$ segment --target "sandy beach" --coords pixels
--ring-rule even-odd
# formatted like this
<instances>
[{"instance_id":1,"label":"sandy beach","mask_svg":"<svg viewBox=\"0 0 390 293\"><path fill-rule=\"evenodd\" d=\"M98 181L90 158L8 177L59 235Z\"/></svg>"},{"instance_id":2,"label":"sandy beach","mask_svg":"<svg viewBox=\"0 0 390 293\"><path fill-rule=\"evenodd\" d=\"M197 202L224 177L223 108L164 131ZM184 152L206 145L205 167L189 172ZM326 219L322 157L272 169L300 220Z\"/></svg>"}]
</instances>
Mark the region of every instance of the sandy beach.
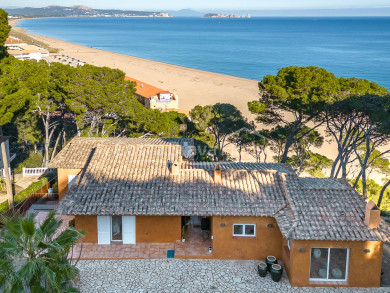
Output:
<instances>
[{"instance_id":1,"label":"sandy beach","mask_svg":"<svg viewBox=\"0 0 390 293\"><path fill-rule=\"evenodd\" d=\"M38 35L28 34L37 40L47 44L51 47L60 49L59 54L63 54L83 61L95 66L106 66L112 68L117 68L125 72L129 76L161 88L167 90L171 90L176 89L179 96L179 108L189 110L198 105L204 105L219 103L229 103L234 105L240 109L244 115L251 117L247 107L247 102L257 99L258 95L258 83L257 81L219 74L188 68L144 59L116 53L101 50L79 45L56 39ZM11 19L10 23L15 31L27 33L20 27L15 27L19 20Z\"/></svg>"}]
</instances>

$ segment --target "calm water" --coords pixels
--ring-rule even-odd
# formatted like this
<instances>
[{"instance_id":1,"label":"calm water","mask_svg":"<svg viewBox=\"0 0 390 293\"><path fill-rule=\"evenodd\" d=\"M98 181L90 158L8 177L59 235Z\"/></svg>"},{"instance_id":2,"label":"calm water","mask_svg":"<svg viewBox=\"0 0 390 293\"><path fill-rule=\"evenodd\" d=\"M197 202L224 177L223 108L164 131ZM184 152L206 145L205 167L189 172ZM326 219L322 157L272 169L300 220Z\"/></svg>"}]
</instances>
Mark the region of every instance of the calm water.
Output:
<instances>
[{"instance_id":1,"label":"calm water","mask_svg":"<svg viewBox=\"0 0 390 293\"><path fill-rule=\"evenodd\" d=\"M26 20L19 24L29 32L48 36L95 48L203 70L259 80L266 74L275 74L278 68L293 65L307 66L312 65L323 67L339 76L366 78L390 89L390 18L267 18L233 19L173 18L53 18Z\"/></svg>"}]
</instances>

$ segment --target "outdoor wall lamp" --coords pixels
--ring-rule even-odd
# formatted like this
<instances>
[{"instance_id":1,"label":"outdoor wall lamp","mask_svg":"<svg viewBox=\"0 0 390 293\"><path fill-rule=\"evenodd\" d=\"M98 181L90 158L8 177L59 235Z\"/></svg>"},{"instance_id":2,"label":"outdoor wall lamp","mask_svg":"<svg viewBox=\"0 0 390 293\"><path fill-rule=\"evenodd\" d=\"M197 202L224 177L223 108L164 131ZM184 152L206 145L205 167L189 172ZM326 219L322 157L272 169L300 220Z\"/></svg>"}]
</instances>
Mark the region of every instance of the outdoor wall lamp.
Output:
<instances>
[{"instance_id":1,"label":"outdoor wall lamp","mask_svg":"<svg viewBox=\"0 0 390 293\"><path fill-rule=\"evenodd\" d=\"M366 253L370 253L370 249L364 249L365 254Z\"/></svg>"},{"instance_id":2,"label":"outdoor wall lamp","mask_svg":"<svg viewBox=\"0 0 390 293\"><path fill-rule=\"evenodd\" d=\"M300 248L299 251L300 252L305 252L305 249L304 248Z\"/></svg>"},{"instance_id":3,"label":"outdoor wall lamp","mask_svg":"<svg viewBox=\"0 0 390 293\"><path fill-rule=\"evenodd\" d=\"M221 223L220 225L221 227L225 227L226 226L225 223Z\"/></svg>"},{"instance_id":4,"label":"outdoor wall lamp","mask_svg":"<svg viewBox=\"0 0 390 293\"><path fill-rule=\"evenodd\" d=\"M267 226L268 228L272 228L273 226L273 224L268 224Z\"/></svg>"}]
</instances>

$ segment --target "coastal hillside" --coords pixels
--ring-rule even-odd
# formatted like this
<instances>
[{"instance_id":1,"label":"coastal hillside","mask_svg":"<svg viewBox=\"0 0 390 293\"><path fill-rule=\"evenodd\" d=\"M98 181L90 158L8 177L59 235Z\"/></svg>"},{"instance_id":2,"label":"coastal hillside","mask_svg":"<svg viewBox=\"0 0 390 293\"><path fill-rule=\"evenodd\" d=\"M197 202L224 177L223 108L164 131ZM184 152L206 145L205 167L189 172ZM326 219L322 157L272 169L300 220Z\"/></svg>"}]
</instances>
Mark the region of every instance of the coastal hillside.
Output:
<instances>
[{"instance_id":1,"label":"coastal hillside","mask_svg":"<svg viewBox=\"0 0 390 293\"><path fill-rule=\"evenodd\" d=\"M27 7L21 8L6 9L10 17L137 17L166 17L170 16L166 13L159 12L141 11L117 10L110 10L94 9L89 7L77 5L77 6L68 7L60 6L51 6L40 8Z\"/></svg>"}]
</instances>

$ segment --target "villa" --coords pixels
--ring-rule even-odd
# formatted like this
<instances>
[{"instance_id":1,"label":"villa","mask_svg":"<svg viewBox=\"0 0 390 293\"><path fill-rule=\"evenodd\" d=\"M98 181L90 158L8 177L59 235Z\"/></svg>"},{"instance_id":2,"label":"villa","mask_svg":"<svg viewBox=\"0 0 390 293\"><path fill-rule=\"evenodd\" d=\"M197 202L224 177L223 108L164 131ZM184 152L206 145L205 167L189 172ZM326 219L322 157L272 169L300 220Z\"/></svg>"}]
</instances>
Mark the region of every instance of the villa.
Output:
<instances>
[{"instance_id":1,"label":"villa","mask_svg":"<svg viewBox=\"0 0 390 293\"><path fill-rule=\"evenodd\" d=\"M59 213L74 216L76 228L86 230L84 242L93 246L95 253L105 249L118 250L125 246L124 257L135 258L129 252L132 247L167 247L174 250L174 257L184 258L233 259L263 259L270 254L282 261L292 286L319 286L376 287L380 286L383 241L389 241L389 228L380 218L379 211L373 202L366 203L357 192L345 182L334 179L299 178L287 164L222 162L197 162L193 160L194 143L192 139L126 138L75 138L50 162L50 167L57 168L60 202Z\"/></svg>"},{"instance_id":2,"label":"villa","mask_svg":"<svg viewBox=\"0 0 390 293\"><path fill-rule=\"evenodd\" d=\"M136 82L136 95L138 96L139 100L146 108L153 109L157 109L161 111L166 111L179 109L179 98L175 91L172 93L168 91L164 90L143 82L126 76L125 79L127 81L131 81Z\"/></svg>"}]
</instances>

